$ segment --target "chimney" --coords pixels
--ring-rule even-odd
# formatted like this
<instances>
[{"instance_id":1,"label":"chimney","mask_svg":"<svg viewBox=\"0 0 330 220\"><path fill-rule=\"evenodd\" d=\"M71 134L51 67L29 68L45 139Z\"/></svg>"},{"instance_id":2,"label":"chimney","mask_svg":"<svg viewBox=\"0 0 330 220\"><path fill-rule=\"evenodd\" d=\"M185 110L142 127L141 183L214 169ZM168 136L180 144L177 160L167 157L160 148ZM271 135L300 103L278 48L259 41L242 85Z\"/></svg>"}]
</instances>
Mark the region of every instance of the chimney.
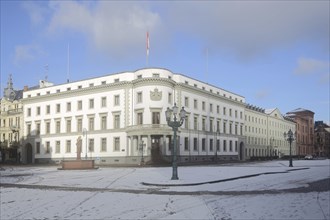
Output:
<instances>
[{"instance_id":1,"label":"chimney","mask_svg":"<svg viewBox=\"0 0 330 220\"><path fill-rule=\"evenodd\" d=\"M24 92L28 91L28 86L24 86Z\"/></svg>"}]
</instances>

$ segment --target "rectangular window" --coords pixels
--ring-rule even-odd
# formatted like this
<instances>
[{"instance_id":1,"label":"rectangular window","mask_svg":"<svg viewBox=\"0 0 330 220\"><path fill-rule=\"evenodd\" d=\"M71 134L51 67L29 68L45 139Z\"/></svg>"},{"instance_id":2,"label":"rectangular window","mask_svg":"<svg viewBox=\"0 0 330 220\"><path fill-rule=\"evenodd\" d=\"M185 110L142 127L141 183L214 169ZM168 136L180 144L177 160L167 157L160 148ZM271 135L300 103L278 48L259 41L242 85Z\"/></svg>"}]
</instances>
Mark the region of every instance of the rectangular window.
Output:
<instances>
[{"instance_id":1,"label":"rectangular window","mask_svg":"<svg viewBox=\"0 0 330 220\"><path fill-rule=\"evenodd\" d=\"M185 97L185 107L189 107L189 98L187 97Z\"/></svg>"},{"instance_id":2,"label":"rectangular window","mask_svg":"<svg viewBox=\"0 0 330 220\"><path fill-rule=\"evenodd\" d=\"M94 109L94 99L89 99L89 107L90 109Z\"/></svg>"},{"instance_id":3,"label":"rectangular window","mask_svg":"<svg viewBox=\"0 0 330 220\"><path fill-rule=\"evenodd\" d=\"M107 128L107 116L102 116L101 119L101 128L102 130L106 130Z\"/></svg>"},{"instance_id":4,"label":"rectangular window","mask_svg":"<svg viewBox=\"0 0 330 220\"><path fill-rule=\"evenodd\" d=\"M56 104L56 113L60 113L61 109L60 108L60 104Z\"/></svg>"},{"instance_id":5,"label":"rectangular window","mask_svg":"<svg viewBox=\"0 0 330 220\"><path fill-rule=\"evenodd\" d=\"M46 114L50 114L50 105L47 105L46 108Z\"/></svg>"},{"instance_id":6,"label":"rectangular window","mask_svg":"<svg viewBox=\"0 0 330 220\"><path fill-rule=\"evenodd\" d=\"M71 102L68 102L67 105L67 112L71 112Z\"/></svg>"},{"instance_id":7,"label":"rectangular window","mask_svg":"<svg viewBox=\"0 0 330 220\"><path fill-rule=\"evenodd\" d=\"M210 119L209 130L211 132L213 132L213 121L214 120Z\"/></svg>"},{"instance_id":8,"label":"rectangular window","mask_svg":"<svg viewBox=\"0 0 330 220\"><path fill-rule=\"evenodd\" d=\"M206 139L204 138L202 138L202 151L205 151L206 149Z\"/></svg>"},{"instance_id":9,"label":"rectangular window","mask_svg":"<svg viewBox=\"0 0 330 220\"><path fill-rule=\"evenodd\" d=\"M226 131L226 122L224 122L223 125L223 132L225 135Z\"/></svg>"},{"instance_id":10,"label":"rectangular window","mask_svg":"<svg viewBox=\"0 0 330 220\"><path fill-rule=\"evenodd\" d=\"M50 134L50 122L46 122L46 127L45 131L47 131L44 133L49 134Z\"/></svg>"},{"instance_id":11,"label":"rectangular window","mask_svg":"<svg viewBox=\"0 0 330 220\"><path fill-rule=\"evenodd\" d=\"M101 152L106 152L107 150L107 139L105 138L101 138Z\"/></svg>"},{"instance_id":12,"label":"rectangular window","mask_svg":"<svg viewBox=\"0 0 330 220\"><path fill-rule=\"evenodd\" d=\"M60 121L56 121L56 132L58 135L61 131L61 125Z\"/></svg>"},{"instance_id":13,"label":"rectangular window","mask_svg":"<svg viewBox=\"0 0 330 220\"><path fill-rule=\"evenodd\" d=\"M202 130L205 131L206 129L206 121L204 117L202 120Z\"/></svg>"},{"instance_id":14,"label":"rectangular window","mask_svg":"<svg viewBox=\"0 0 330 220\"><path fill-rule=\"evenodd\" d=\"M213 139L210 139L209 143L210 141L209 145L210 143L209 150L212 151L213 151Z\"/></svg>"},{"instance_id":15,"label":"rectangular window","mask_svg":"<svg viewBox=\"0 0 330 220\"><path fill-rule=\"evenodd\" d=\"M101 107L106 107L107 103L107 97L102 97L101 100Z\"/></svg>"},{"instance_id":16,"label":"rectangular window","mask_svg":"<svg viewBox=\"0 0 330 220\"><path fill-rule=\"evenodd\" d=\"M153 112L152 115L152 124L160 124L160 112Z\"/></svg>"},{"instance_id":17,"label":"rectangular window","mask_svg":"<svg viewBox=\"0 0 330 220\"><path fill-rule=\"evenodd\" d=\"M143 123L143 113L137 113L137 125L142 125Z\"/></svg>"},{"instance_id":18,"label":"rectangular window","mask_svg":"<svg viewBox=\"0 0 330 220\"><path fill-rule=\"evenodd\" d=\"M40 142L36 142L36 154L40 154Z\"/></svg>"},{"instance_id":19,"label":"rectangular window","mask_svg":"<svg viewBox=\"0 0 330 220\"><path fill-rule=\"evenodd\" d=\"M94 129L94 118L92 117L90 118L89 119L89 131L93 131Z\"/></svg>"},{"instance_id":20,"label":"rectangular window","mask_svg":"<svg viewBox=\"0 0 330 220\"><path fill-rule=\"evenodd\" d=\"M232 123L230 123L229 126L229 134L232 134Z\"/></svg>"},{"instance_id":21,"label":"rectangular window","mask_svg":"<svg viewBox=\"0 0 330 220\"><path fill-rule=\"evenodd\" d=\"M114 151L119 151L120 149L120 138L119 137L115 137L114 140Z\"/></svg>"},{"instance_id":22,"label":"rectangular window","mask_svg":"<svg viewBox=\"0 0 330 220\"><path fill-rule=\"evenodd\" d=\"M198 109L198 102L195 98L194 101L194 109Z\"/></svg>"},{"instance_id":23,"label":"rectangular window","mask_svg":"<svg viewBox=\"0 0 330 220\"><path fill-rule=\"evenodd\" d=\"M213 104L210 104L210 112L213 112Z\"/></svg>"},{"instance_id":24,"label":"rectangular window","mask_svg":"<svg viewBox=\"0 0 330 220\"><path fill-rule=\"evenodd\" d=\"M36 114L39 115L40 115L41 109L40 111L40 107L37 107L37 111Z\"/></svg>"},{"instance_id":25,"label":"rectangular window","mask_svg":"<svg viewBox=\"0 0 330 220\"><path fill-rule=\"evenodd\" d=\"M46 154L49 154L50 152L50 143L48 140L46 143Z\"/></svg>"},{"instance_id":26,"label":"rectangular window","mask_svg":"<svg viewBox=\"0 0 330 220\"><path fill-rule=\"evenodd\" d=\"M67 120L66 123L66 131L67 133L71 133L71 120Z\"/></svg>"},{"instance_id":27,"label":"rectangular window","mask_svg":"<svg viewBox=\"0 0 330 220\"><path fill-rule=\"evenodd\" d=\"M137 103L142 103L143 99L142 101L142 92L138 92L137 95Z\"/></svg>"},{"instance_id":28,"label":"rectangular window","mask_svg":"<svg viewBox=\"0 0 330 220\"><path fill-rule=\"evenodd\" d=\"M216 127L216 132L220 132L220 121L218 120L216 125L217 129Z\"/></svg>"},{"instance_id":29,"label":"rectangular window","mask_svg":"<svg viewBox=\"0 0 330 220\"><path fill-rule=\"evenodd\" d=\"M194 130L198 130L198 118L196 117L194 117Z\"/></svg>"},{"instance_id":30,"label":"rectangular window","mask_svg":"<svg viewBox=\"0 0 330 220\"><path fill-rule=\"evenodd\" d=\"M217 151L220 151L220 141L221 140L217 139L216 147Z\"/></svg>"},{"instance_id":31,"label":"rectangular window","mask_svg":"<svg viewBox=\"0 0 330 220\"><path fill-rule=\"evenodd\" d=\"M205 102L203 100L202 105L202 110L205 111Z\"/></svg>"},{"instance_id":32,"label":"rectangular window","mask_svg":"<svg viewBox=\"0 0 330 220\"><path fill-rule=\"evenodd\" d=\"M31 134L31 124L27 124L27 135L30 136Z\"/></svg>"},{"instance_id":33,"label":"rectangular window","mask_svg":"<svg viewBox=\"0 0 330 220\"><path fill-rule=\"evenodd\" d=\"M114 128L116 129L120 128L120 115L115 115L114 118Z\"/></svg>"},{"instance_id":34,"label":"rectangular window","mask_svg":"<svg viewBox=\"0 0 330 220\"><path fill-rule=\"evenodd\" d=\"M36 123L36 135L40 135L40 123Z\"/></svg>"},{"instance_id":35,"label":"rectangular window","mask_svg":"<svg viewBox=\"0 0 330 220\"><path fill-rule=\"evenodd\" d=\"M227 148L226 144L226 140L223 140L223 151L226 152L227 151L226 146Z\"/></svg>"},{"instance_id":36,"label":"rectangular window","mask_svg":"<svg viewBox=\"0 0 330 220\"><path fill-rule=\"evenodd\" d=\"M66 143L66 153L71 153L71 140L67 140Z\"/></svg>"},{"instance_id":37,"label":"rectangular window","mask_svg":"<svg viewBox=\"0 0 330 220\"><path fill-rule=\"evenodd\" d=\"M89 146L89 152L94 152L94 140L92 137L90 140L89 138L89 143L88 148Z\"/></svg>"},{"instance_id":38,"label":"rectangular window","mask_svg":"<svg viewBox=\"0 0 330 220\"><path fill-rule=\"evenodd\" d=\"M187 152L189 149L189 142L188 137L185 137L184 142L184 148Z\"/></svg>"},{"instance_id":39,"label":"rectangular window","mask_svg":"<svg viewBox=\"0 0 330 220\"><path fill-rule=\"evenodd\" d=\"M238 143L239 142L235 141L235 152L239 151L238 150Z\"/></svg>"},{"instance_id":40,"label":"rectangular window","mask_svg":"<svg viewBox=\"0 0 330 220\"><path fill-rule=\"evenodd\" d=\"M115 95L114 98L114 105L116 106L120 105L120 96L119 95Z\"/></svg>"},{"instance_id":41,"label":"rectangular window","mask_svg":"<svg viewBox=\"0 0 330 220\"><path fill-rule=\"evenodd\" d=\"M28 117L31 116L31 108L28 108L27 111L27 115Z\"/></svg>"},{"instance_id":42,"label":"rectangular window","mask_svg":"<svg viewBox=\"0 0 330 220\"><path fill-rule=\"evenodd\" d=\"M168 103L171 104L172 102L172 93L168 93Z\"/></svg>"},{"instance_id":43,"label":"rectangular window","mask_svg":"<svg viewBox=\"0 0 330 220\"><path fill-rule=\"evenodd\" d=\"M77 120L77 132L82 132L82 119L80 118L78 119Z\"/></svg>"},{"instance_id":44,"label":"rectangular window","mask_svg":"<svg viewBox=\"0 0 330 220\"><path fill-rule=\"evenodd\" d=\"M196 138L194 138L194 151L197 151L198 149L198 145L197 142L198 144L198 139Z\"/></svg>"},{"instance_id":45,"label":"rectangular window","mask_svg":"<svg viewBox=\"0 0 330 220\"><path fill-rule=\"evenodd\" d=\"M230 140L229 143L229 151L232 152L233 151L232 146L232 140Z\"/></svg>"},{"instance_id":46,"label":"rectangular window","mask_svg":"<svg viewBox=\"0 0 330 220\"><path fill-rule=\"evenodd\" d=\"M232 109L229 109L229 115L231 118L232 114Z\"/></svg>"},{"instance_id":47,"label":"rectangular window","mask_svg":"<svg viewBox=\"0 0 330 220\"><path fill-rule=\"evenodd\" d=\"M77 103L77 110L82 110L82 100L79 100Z\"/></svg>"},{"instance_id":48,"label":"rectangular window","mask_svg":"<svg viewBox=\"0 0 330 220\"><path fill-rule=\"evenodd\" d=\"M56 141L55 149L55 153L60 153L60 141Z\"/></svg>"},{"instance_id":49,"label":"rectangular window","mask_svg":"<svg viewBox=\"0 0 330 220\"><path fill-rule=\"evenodd\" d=\"M223 115L226 115L226 107L223 107Z\"/></svg>"},{"instance_id":50,"label":"rectangular window","mask_svg":"<svg viewBox=\"0 0 330 220\"><path fill-rule=\"evenodd\" d=\"M221 106L217 105L217 114L220 114L220 107Z\"/></svg>"}]
</instances>

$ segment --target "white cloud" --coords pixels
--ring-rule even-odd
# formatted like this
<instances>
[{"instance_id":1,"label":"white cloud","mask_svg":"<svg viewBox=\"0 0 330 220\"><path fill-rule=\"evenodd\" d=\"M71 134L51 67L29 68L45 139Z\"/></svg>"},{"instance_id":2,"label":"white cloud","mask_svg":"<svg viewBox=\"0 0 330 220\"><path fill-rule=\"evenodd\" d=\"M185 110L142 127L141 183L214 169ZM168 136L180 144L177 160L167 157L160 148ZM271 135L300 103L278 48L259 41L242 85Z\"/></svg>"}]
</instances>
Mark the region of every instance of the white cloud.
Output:
<instances>
[{"instance_id":1,"label":"white cloud","mask_svg":"<svg viewBox=\"0 0 330 220\"><path fill-rule=\"evenodd\" d=\"M311 40L321 48L329 48L329 1L226 1L217 1L211 2L195 1L190 3L182 2L177 2L169 5L170 11L169 18L172 18L169 25L173 26L182 31L189 31L192 35L201 37L210 48L216 48L220 51L231 52L242 58L248 58L265 53L272 49L281 47L291 45L302 40Z\"/></svg>"},{"instance_id":2,"label":"white cloud","mask_svg":"<svg viewBox=\"0 0 330 220\"><path fill-rule=\"evenodd\" d=\"M45 15L47 12L47 8L40 5L33 1L23 1L21 5L23 9L27 11L29 16L32 23L32 24L37 25L41 24L45 19Z\"/></svg>"},{"instance_id":3,"label":"white cloud","mask_svg":"<svg viewBox=\"0 0 330 220\"><path fill-rule=\"evenodd\" d=\"M266 89L265 89L258 91L256 94L256 98L260 100L261 99L265 99L269 97L269 95L270 95L268 90Z\"/></svg>"},{"instance_id":4,"label":"white cloud","mask_svg":"<svg viewBox=\"0 0 330 220\"><path fill-rule=\"evenodd\" d=\"M151 41L157 40L159 45L167 41L178 32L188 39L192 36L204 42L204 46L216 51L244 59L250 59L273 50L291 46L295 44L308 41L318 48L329 48L329 1L323 1L204 1L144 2L138 1L128 2L106 1L50 1L49 6L51 17L47 29L51 35L73 33L82 33L87 39L90 46L114 56L125 57L133 55L138 51L143 51L145 47L145 33L149 30L152 36ZM39 20L37 12L35 20ZM169 50L173 48L165 47Z\"/></svg>"},{"instance_id":5,"label":"white cloud","mask_svg":"<svg viewBox=\"0 0 330 220\"><path fill-rule=\"evenodd\" d=\"M300 75L314 74L323 73L327 71L329 71L329 61L325 61L309 58L305 58L301 57L303 58L299 58L297 62L297 66L295 70L294 69L295 74Z\"/></svg>"},{"instance_id":6,"label":"white cloud","mask_svg":"<svg viewBox=\"0 0 330 220\"><path fill-rule=\"evenodd\" d=\"M17 64L24 62L27 62L35 60L37 57L45 54L39 46L34 44L29 44L25 45L17 45L15 48L14 63Z\"/></svg>"},{"instance_id":7,"label":"white cloud","mask_svg":"<svg viewBox=\"0 0 330 220\"><path fill-rule=\"evenodd\" d=\"M152 12L142 4L138 4L134 2L126 3L121 3L110 1L102 1L94 4L87 2L60 1L58 2L51 2L51 8L55 11L49 25L48 30L52 34L59 31L69 30L85 34L90 41L91 45L99 50L121 57L133 53L138 49L145 48L146 32L155 29L160 22L160 18L158 14Z\"/></svg>"}]
</instances>

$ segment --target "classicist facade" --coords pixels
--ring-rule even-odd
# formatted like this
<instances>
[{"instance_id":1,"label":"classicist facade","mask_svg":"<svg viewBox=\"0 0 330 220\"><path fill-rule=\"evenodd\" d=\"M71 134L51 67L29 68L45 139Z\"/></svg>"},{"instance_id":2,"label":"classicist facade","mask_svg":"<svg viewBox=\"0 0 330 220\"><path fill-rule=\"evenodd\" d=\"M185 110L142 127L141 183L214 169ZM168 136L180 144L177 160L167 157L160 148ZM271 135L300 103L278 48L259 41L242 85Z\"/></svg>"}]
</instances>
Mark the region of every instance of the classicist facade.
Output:
<instances>
[{"instance_id":1,"label":"classicist facade","mask_svg":"<svg viewBox=\"0 0 330 220\"><path fill-rule=\"evenodd\" d=\"M10 75L7 83L7 87L4 90L4 95L0 101L0 135L0 150L1 154L0 161L4 162L6 161L15 162L19 162L21 155L20 148L23 134L22 130L23 124L23 109L21 101L22 100L23 90L15 90L13 87L12 76Z\"/></svg>"},{"instance_id":2,"label":"classicist facade","mask_svg":"<svg viewBox=\"0 0 330 220\"><path fill-rule=\"evenodd\" d=\"M76 157L76 143L78 138L82 137L82 158L93 158L98 164L139 164L142 158L147 162L170 161L173 139L173 130L167 125L165 114L167 107L172 107L175 103L179 108L184 107L187 113L186 119L178 134L178 162L213 160L240 160L244 159L245 146L244 125L245 98L241 96L180 74L176 74L166 69L142 69L134 72L125 72L89 79L36 89L30 89L23 94L24 114L24 138L23 151L27 159L36 162L59 162L64 159L72 159Z\"/></svg>"},{"instance_id":3,"label":"classicist facade","mask_svg":"<svg viewBox=\"0 0 330 220\"><path fill-rule=\"evenodd\" d=\"M296 131L295 126L295 122L289 118L283 116L277 108L271 109L266 110L255 106L250 105L246 105L245 114L245 133L247 141L246 142L246 158L249 159L256 158L279 157L290 154L289 150L290 150L289 144L284 138L283 134L291 129L293 133ZM295 146L295 142L293 142L291 147L292 149L292 155L296 155Z\"/></svg>"}]
</instances>

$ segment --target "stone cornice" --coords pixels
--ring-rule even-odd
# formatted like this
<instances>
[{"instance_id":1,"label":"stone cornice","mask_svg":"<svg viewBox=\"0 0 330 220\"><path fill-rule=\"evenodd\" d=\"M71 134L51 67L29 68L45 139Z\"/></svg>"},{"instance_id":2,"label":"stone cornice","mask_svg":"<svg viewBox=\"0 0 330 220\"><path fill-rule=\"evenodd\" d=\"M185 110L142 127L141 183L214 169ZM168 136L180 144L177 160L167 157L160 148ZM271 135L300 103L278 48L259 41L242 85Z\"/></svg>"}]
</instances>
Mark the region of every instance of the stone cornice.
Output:
<instances>
[{"instance_id":1,"label":"stone cornice","mask_svg":"<svg viewBox=\"0 0 330 220\"><path fill-rule=\"evenodd\" d=\"M67 91L63 91L58 93L54 93L38 96L27 98L22 99L22 103L25 104L37 102L46 100L48 101L49 100L61 98L69 98L69 97L82 95L98 93L104 91L109 91L119 89L124 89L128 86L131 85L131 82L123 81L119 82L118 82L107 84L77 89Z\"/></svg>"},{"instance_id":2,"label":"stone cornice","mask_svg":"<svg viewBox=\"0 0 330 220\"><path fill-rule=\"evenodd\" d=\"M203 94L205 98L210 97L212 97L228 103L234 103L240 105L241 107L245 107L245 103L243 102L237 101L233 99L228 98L221 95L219 95L215 93L211 93L210 91L204 90L200 88L196 87L193 86L188 84L188 85L184 83L178 83L177 86L178 88L182 88L189 91L190 93L194 93L200 95L198 94Z\"/></svg>"}]
</instances>

